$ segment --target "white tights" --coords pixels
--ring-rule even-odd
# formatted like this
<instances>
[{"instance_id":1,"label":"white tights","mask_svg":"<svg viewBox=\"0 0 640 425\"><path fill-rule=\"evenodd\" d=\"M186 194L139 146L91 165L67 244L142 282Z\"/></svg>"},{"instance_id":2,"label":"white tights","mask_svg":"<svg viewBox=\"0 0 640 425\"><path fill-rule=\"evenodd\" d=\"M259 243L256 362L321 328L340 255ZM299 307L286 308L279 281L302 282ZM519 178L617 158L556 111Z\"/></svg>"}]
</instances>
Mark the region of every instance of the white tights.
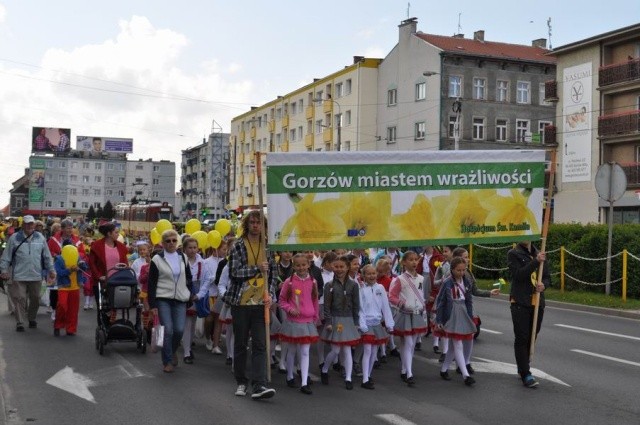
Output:
<instances>
[{"instance_id":1,"label":"white tights","mask_svg":"<svg viewBox=\"0 0 640 425\"><path fill-rule=\"evenodd\" d=\"M363 344L362 369L363 376L362 381L363 383L368 381L372 372L373 367L377 357L378 346L375 346L371 344Z\"/></svg>"},{"instance_id":2,"label":"white tights","mask_svg":"<svg viewBox=\"0 0 640 425\"><path fill-rule=\"evenodd\" d=\"M413 376L412 369L412 364L415 345L417 339L417 335L407 335L401 338L400 347L400 354L402 367L401 372L402 374L406 374L408 378Z\"/></svg>"},{"instance_id":3,"label":"white tights","mask_svg":"<svg viewBox=\"0 0 640 425\"><path fill-rule=\"evenodd\" d=\"M195 332L195 328L196 316L191 316L187 315L186 317L184 331L183 333L182 344L185 358L191 354L191 345L193 340L193 336Z\"/></svg>"},{"instance_id":4,"label":"white tights","mask_svg":"<svg viewBox=\"0 0 640 425\"><path fill-rule=\"evenodd\" d=\"M459 368L464 378L467 378L469 375L466 366L464 354L463 349L463 340L451 339L451 343L453 346L453 350L449 350L446 355L443 363L441 368L441 372L446 372L449 368L454 357Z\"/></svg>"},{"instance_id":5,"label":"white tights","mask_svg":"<svg viewBox=\"0 0 640 425\"><path fill-rule=\"evenodd\" d=\"M295 359L297 353L299 355L300 363L301 380L302 386L307 385L309 369L310 349L310 344L288 344L287 361L287 380L290 380L294 378L295 364Z\"/></svg>"},{"instance_id":6,"label":"white tights","mask_svg":"<svg viewBox=\"0 0 640 425\"><path fill-rule=\"evenodd\" d=\"M352 355L350 346L344 346L332 344L331 347L331 351L327 354L322 371L324 373L328 373L328 368L332 365L339 355L341 355L342 365L345 369L345 381L351 381L352 370L353 364Z\"/></svg>"}]
</instances>

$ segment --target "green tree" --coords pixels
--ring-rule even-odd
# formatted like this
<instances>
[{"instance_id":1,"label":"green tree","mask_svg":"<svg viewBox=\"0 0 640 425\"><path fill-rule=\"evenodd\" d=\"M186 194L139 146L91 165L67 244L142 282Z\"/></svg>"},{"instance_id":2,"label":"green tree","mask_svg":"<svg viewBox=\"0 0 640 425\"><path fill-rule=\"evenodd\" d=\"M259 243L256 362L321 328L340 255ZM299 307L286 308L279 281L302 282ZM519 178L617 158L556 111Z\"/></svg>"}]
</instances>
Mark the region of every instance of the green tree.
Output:
<instances>
[{"instance_id":1,"label":"green tree","mask_svg":"<svg viewBox=\"0 0 640 425\"><path fill-rule=\"evenodd\" d=\"M103 207L99 206L96 211L96 215L98 219L100 219L105 218L104 213Z\"/></svg>"},{"instance_id":2,"label":"green tree","mask_svg":"<svg viewBox=\"0 0 640 425\"><path fill-rule=\"evenodd\" d=\"M109 199L105 204L103 209L103 213L102 217L108 220L112 220L115 216L115 211L112 204L111 203Z\"/></svg>"},{"instance_id":3,"label":"green tree","mask_svg":"<svg viewBox=\"0 0 640 425\"><path fill-rule=\"evenodd\" d=\"M96 217L96 213L94 208L93 205L91 205L87 213L86 218L88 222L92 222Z\"/></svg>"}]
</instances>

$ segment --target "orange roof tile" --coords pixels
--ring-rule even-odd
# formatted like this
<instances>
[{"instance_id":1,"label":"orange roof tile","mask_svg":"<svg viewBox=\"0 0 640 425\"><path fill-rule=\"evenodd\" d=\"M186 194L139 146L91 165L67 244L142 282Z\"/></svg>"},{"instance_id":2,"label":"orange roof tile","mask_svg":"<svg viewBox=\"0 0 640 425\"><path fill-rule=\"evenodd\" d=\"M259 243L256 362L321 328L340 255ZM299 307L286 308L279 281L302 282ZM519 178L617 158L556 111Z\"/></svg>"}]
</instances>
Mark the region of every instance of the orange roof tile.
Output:
<instances>
[{"instance_id":1,"label":"orange roof tile","mask_svg":"<svg viewBox=\"0 0 640 425\"><path fill-rule=\"evenodd\" d=\"M447 52L498 58L514 60L532 61L556 64L556 58L546 55L550 50L538 47L489 41L478 41L470 39L452 37L421 33L417 33L416 36L440 49Z\"/></svg>"}]
</instances>

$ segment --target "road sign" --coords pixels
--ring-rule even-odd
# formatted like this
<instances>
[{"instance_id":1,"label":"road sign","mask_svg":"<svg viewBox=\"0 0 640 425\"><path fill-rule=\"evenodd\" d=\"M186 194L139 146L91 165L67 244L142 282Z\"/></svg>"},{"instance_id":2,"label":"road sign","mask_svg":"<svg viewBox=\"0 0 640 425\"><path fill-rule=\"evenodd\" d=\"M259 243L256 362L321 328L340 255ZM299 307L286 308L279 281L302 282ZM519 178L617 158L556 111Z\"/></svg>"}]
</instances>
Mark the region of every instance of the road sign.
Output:
<instances>
[{"instance_id":1,"label":"road sign","mask_svg":"<svg viewBox=\"0 0 640 425\"><path fill-rule=\"evenodd\" d=\"M604 200L610 202L615 202L623 196L627 186L627 179L623 169L619 164L612 162L601 164L598 168L595 179L595 187L599 197Z\"/></svg>"}]
</instances>

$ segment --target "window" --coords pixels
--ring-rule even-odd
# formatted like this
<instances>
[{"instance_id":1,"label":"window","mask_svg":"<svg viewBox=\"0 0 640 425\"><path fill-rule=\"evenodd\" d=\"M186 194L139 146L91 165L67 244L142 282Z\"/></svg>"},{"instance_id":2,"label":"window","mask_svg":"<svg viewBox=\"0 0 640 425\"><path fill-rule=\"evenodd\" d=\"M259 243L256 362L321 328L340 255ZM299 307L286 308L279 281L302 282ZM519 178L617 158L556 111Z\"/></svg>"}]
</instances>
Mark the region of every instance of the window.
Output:
<instances>
[{"instance_id":1,"label":"window","mask_svg":"<svg viewBox=\"0 0 640 425\"><path fill-rule=\"evenodd\" d=\"M462 97L462 77L460 76L450 76L449 79L449 97L454 98Z\"/></svg>"},{"instance_id":2,"label":"window","mask_svg":"<svg viewBox=\"0 0 640 425\"><path fill-rule=\"evenodd\" d=\"M123 197L124 197L124 190L119 190L118 192L118 196Z\"/></svg>"},{"instance_id":3,"label":"window","mask_svg":"<svg viewBox=\"0 0 640 425\"><path fill-rule=\"evenodd\" d=\"M75 175L70 175L69 177L69 181L72 182L77 182L77 177L79 176Z\"/></svg>"},{"instance_id":4,"label":"window","mask_svg":"<svg viewBox=\"0 0 640 425\"><path fill-rule=\"evenodd\" d=\"M279 146L281 145L281 141L282 137L281 133L277 133L275 136L275 141L277 146Z\"/></svg>"},{"instance_id":5,"label":"window","mask_svg":"<svg viewBox=\"0 0 640 425\"><path fill-rule=\"evenodd\" d=\"M485 94L486 80L482 78L473 78L473 98L479 100L484 100L485 98Z\"/></svg>"},{"instance_id":6,"label":"window","mask_svg":"<svg viewBox=\"0 0 640 425\"><path fill-rule=\"evenodd\" d=\"M550 121L539 121L539 143L544 143L544 139L545 127L553 125L554 124Z\"/></svg>"},{"instance_id":7,"label":"window","mask_svg":"<svg viewBox=\"0 0 640 425\"><path fill-rule=\"evenodd\" d=\"M298 129L298 136L301 141L302 141L303 137L303 126L299 126Z\"/></svg>"},{"instance_id":8,"label":"window","mask_svg":"<svg viewBox=\"0 0 640 425\"><path fill-rule=\"evenodd\" d=\"M529 124L530 124L529 120L516 120L516 141L519 142L524 142L526 141L526 137L529 136Z\"/></svg>"},{"instance_id":9,"label":"window","mask_svg":"<svg viewBox=\"0 0 640 425\"><path fill-rule=\"evenodd\" d=\"M425 100L426 98L426 83L424 82L420 82L422 83L417 83L415 87L415 99L416 101Z\"/></svg>"},{"instance_id":10,"label":"window","mask_svg":"<svg viewBox=\"0 0 640 425\"><path fill-rule=\"evenodd\" d=\"M159 184L159 180L158 178L154 178L153 180L152 178L152 184L156 185Z\"/></svg>"},{"instance_id":11,"label":"window","mask_svg":"<svg viewBox=\"0 0 640 425\"><path fill-rule=\"evenodd\" d=\"M65 208L65 203L64 201L60 201L59 203L59 207L61 208Z\"/></svg>"},{"instance_id":12,"label":"window","mask_svg":"<svg viewBox=\"0 0 640 425\"><path fill-rule=\"evenodd\" d=\"M335 97L338 98L343 97L344 95L344 87L343 83L336 83L335 88Z\"/></svg>"},{"instance_id":13,"label":"window","mask_svg":"<svg viewBox=\"0 0 640 425\"><path fill-rule=\"evenodd\" d=\"M496 101L501 102L508 102L508 96L509 82L505 80L498 80L496 86Z\"/></svg>"},{"instance_id":14,"label":"window","mask_svg":"<svg viewBox=\"0 0 640 425\"><path fill-rule=\"evenodd\" d=\"M135 184L141 184L143 183L143 179L140 177L136 177L135 180Z\"/></svg>"},{"instance_id":15,"label":"window","mask_svg":"<svg viewBox=\"0 0 640 425\"><path fill-rule=\"evenodd\" d=\"M120 163L119 165L118 163L118 170L121 171L125 171L125 165L124 163ZM154 171L156 171L155 166L154 167Z\"/></svg>"},{"instance_id":16,"label":"window","mask_svg":"<svg viewBox=\"0 0 640 425\"><path fill-rule=\"evenodd\" d=\"M291 114L293 115L297 114L297 104L296 102L292 102L291 105Z\"/></svg>"},{"instance_id":17,"label":"window","mask_svg":"<svg viewBox=\"0 0 640 425\"><path fill-rule=\"evenodd\" d=\"M152 195L154 198L158 198L159 197L159 193L158 191L154 191L152 194Z\"/></svg>"},{"instance_id":18,"label":"window","mask_svg":"<svg viewBox=\"0 0 640 425\"><path fill-rule=\"evenodd\" d=\"M141 164L136 164L135 169L138 170L143 170L143 165Z\"/></svg>"},{"instance_id":19,"label":"window","mask_svg":"<svg viewBox=\"0 0 640 425\"><path fill-rule=\"evenodd\" d=\"M105 182L109 184L113 184L114 182L114 178L112 176L108 176L105 178Z\"/></svg>"},{"instance_id":20,"label":"window","mask_svg":"<svg viewBox=\"0 0 640 425\"><path fill-rule=\"evenodd\" d=\"M395 143L396 141L396 132L397 130L395 126L393 127L388 127L387 130L387 143Z\"/></svg>"},{"instance_id":21,"label":"window","mask_svg":"<svg viewBox=\"0 0 640 425\"><path fill-rule=\"evenodd\" d=\"M89 177L88 175L84 175L82 176L83 180L82 179L83 183L88 183L89 181Z\"/></svg>"},{"instance_id":22,"label":"window","mask_svg":"<svg viewBox=\"0 0 640 425\"><path fill-rule=\"evenodd\" d=\"M83 169L88 169L90 168L90 164L87 162L83 162Z\"/></svg>"},{"instance_id":23,"label":"window","mask_svg":"<svg viewBox=\"0 0 640 425\"><path fill-rule=\"evenodd\" d=\"M101 207L101 203L100 202L96 202L92 205L94 205L94 208L99 208Z\"/></svg>"},{"instance_id":24,"label":"window","mask_svg":"<svg viewBox=\"0 0 640 425\"><path fill-rule=\"evenodd\" d=\"M161 168L157 165L154 165L153 168L153 172L158 172L160 169Z\"/></svg>"},{"instance_id":25,"label":"window","mask_svg":"<svg viewBox=\"0 0 640 425\"><path fill-rule=\"evenodd\" d=\"M496 122L496 141L504 142L507 141L507 134L508 129L507 125L508 121L505 119L497 119Z\"/></svg>"},{"instance_id":26,"label":"window","mask_svg":"<svg viewBox=\"0 0 640 425\"><path fill-rule=\"evenodd\" d=\"M542 105L546 106L551 105L551 102L547 102L544 100L546 96L545 87L545 83L540 83L539 86L539 104Z\"/></svg>"},{"instance_id":27,"label":"window","mask_svg":"<svg viewBox=\"0 0 640 425\"><path fill-rule=\"evenodd\" d=\"M289 139L291 142L295 142L296 140L296 129L292 129L288 132L290 133L289 138Z\"/></svg>"},{"instance_id":28,"label":"window","mask_svg":"<svg viewBox=\"0 0 640 425\"><path fill-rule=\"evenodd\" d=\"M94 169L97 170L101 170L102 168L102 163L100 163L96 162L95 164L94 162Z\"/></svg>"},{"instance_id":29,"label":"window","mask_svg":"<svg viewBox=\"0 0 640 425\"><path fill-rule=\"evenodd\" d=\"M345 112L345 118L344 123L346 126L351 125L351 111L349 110Z\"/></svg>"},{"instance_id":30,"label":"window","mask_svg":"<svg viewBox=\"0 0 640 425\"><path fill-rule=\"evenodd\" d=\"M387 105L389 106L393 106L397 104L397 89L390 89L389 91L388 89L388 94Z\"/></svg>"},{"instance_id":31,"label":"window","mask_svg":"<svg viewBox=\"0 0 640 425\"><path fill-rule=\"evenodd\" d=\"M94 176L94 182L99 183L101 182L101 176Z\"/></svg>"},{"instance_id":32,"label":"window","mask_svg":"<svg viewBox=\"0 0 640 425\"><path fill-rule=\"evenodd\" d=\"M455 115L451 115L450 117L449 115L448 132L448 137L452 139L453 138L455 137L456 117Z\"/></svg>"},{"instance_id":33,"label":"window","mask_svg":"<svg viewBox=\"0 0 640 425\"><path fill-rule=\"evenodd\" d=\"M342 119L343 120L342 114L336 114L334 117L334 126L337 127L342 127L343 125Z\"/></svg>"},{"instance_id":34,"label":"window","mask_svg":"<svg viewBox=\"0 0 640 425\"><path fill-rule=\"evenodd\" d=\"M282 108L277 108L276 111L276 118L277 120L281 119L282 115Z\"/></svg>"},{"instance_id":35,"label":"window","mask_svg":"<svg viewBox=\"0 0 640 425\"><path fill-rule=\"evenodd\" d=\"M70 168L73 169L77 169L78 165L78 162L77 161L73 161L72 163L71 161L71 165Z\"/></svg>"},{"instance_id":36,"label":"window","mask_svg":"<svg viewBox=\"0 0 640 425\"><path fill-rule=\"evenodd\" d=\"M114 170L114 164L112 163L108 163L107 166L107 170Z\"/></svg>"},{"instance_id":37,"label":"window","mask_svg":"<svg viewBox=\"0 0 640 425\"><path fill-rule=\"evenodd\" d=\"M65 180L65 175L59 175L58 177L58 181L60 182L64 182L66 179Z\"/></svg>"},{"instance_id":38,"label":"window","mask_svg":"<svg viewBox=\"0 0 640 425\"><path fill-rule=\"evenodd\" d=\"M51 194L53 193L52 188L45 188L45 194Z\"/></svg>"},{"instance_id":39,"label":"window","mask_svg":"<svg viewBox=\"0 0 640 425\"><path fill-rule=\"evenodd\" d=\"M100 196L101 194L101 189L94 189L94 196Z\"/></svg>"},{"instance_id":40,"label":"window","mask_svg":"<svg viewBox=\"0 0 640 425\"><path fill-rule=\"evenodd\" d=\"M425 122L417 122L419 123L415 123L415 127L414 136L415 140L424 140L425 136L425 131L426 129Z\"/></svg>"},{"instance_id":41,"label":"window","mask_svg":"<svg viewBox=\"0 0 640 425\"><path fill-rule=\"evenodd\" d=\"M45 207L51 208L52 206L52 201L45 201Z\"/></svg>"},{"instance_id":42,"label":"window","mask_svg":"<svg viewBox=\"0 0 640 425\"><path fill-rule=\"evenodd\" d=\"M111 189L106 189L105 191L105 195L109 197L113 195L113 190Z\"/></svg>"},{"instance_id":43,"label":"window","mask_svg":"<svg viewBox=\"0 0 640 425\"><path fill-rule=\"evenodd\" d=\"M82 202L81 204L81 208L86 209L90 208L89 207L89 203L87 202Z\"/></svg>"},{"instance_id":44,"label":"window","mask_svg":"<svg viewBox=\"0 0 640 425\"><path fill-rule=\"evenodd\" d=\"M345 82L345 96L351 94L352 90L352 81L351 79L347 79Z\"/></svg>"},{"instance_id":45,"label":"window","mask_svg":"<svg viewBox=\"0 0 640 425\"><path fill-rule=\"evenodd\" d=\"M298 100L300 114L301 113L304 111L304 103L303 99ZM266 118L266 115L265 116Z\"/></svg>"},{"instance_id":46,"label":"window","mask_svg":"<svg viewBox=\"0 0 640 425\"><path fill-rule=\"evenodd\" d=\"M119 177L118 179L118 183L120 184L124 184L125 182L125 178L123 177Z\"/></svg>"},{"instance_id":47,"label":"window","mask_svg":"<svg viewBox=\"0 0 640 425\"><path fill-rule=\"evenodd\" d=\"M323 121L321 118L320 120L316 120L316 129L315 133L317 134L321 134L323 130Z\"/></svg>"},{"instance_id":48,"label":"window","mask_svg":"<svg viewBox=\"0 0 640 425\"><path fill-rule=\"evenodd\" d=\"M89 189L87 188L83 188L82 191L82 196L88 196L89 194Z\"/></svg>"},{"instance_id":49,"label":"window","mask_svg":"<svg viewBox=\"0 0 640 425\"><path fill-rule=\"evenodd\" d=\"M324 92L322 90L318 90L316 93L316 96L314 100L322 100L323 98ZM317 102L317 106L320 106L320 102Z\"/></svg>"},{"instance_id":50,"label":"window","mask_svg":"<svg viewBox=\"0 0 640 425\"><path fill-rule=\"evenodd\" d=\"M67 162L65 161L60 161L59 166L59 168L67 168Z\"/></svg>"},{"instance_id":51,"label":"window","mask_svg":"<svg viewBox=\"0 0 640 425\"><path fill-rule=\"evenodd\" d=\"M517 103L523 104L527 104L530 103L530 82L522 81L518 81L517 84Z\"/></svg>"},{"instance_id":52,"label":"window","mask_svg":"<svg viewBox=\"0 0 640 425\"><path fill-rule=\"evenodd\" d=\"M77 202L75 201L71 201L71 208L75 209L76 207L77 209Z\"/></svg>"},{"instance_id":53,"label":"window","mask_svg":"<svg viewBox=\"0 0 640 425\"><path fill-rule=\"evenodd\" d=\"M350 141L346 141L342 143L342 145L341 150L346 151L350 151L351 143Z\"/></svg>"},{"instance_id":54,"label":"window","mask_svg":"<svg viewBox=\"0 0 640 425\"><path fill-rule=\"evenodd\" d=\"M46 163L46 168L54 168L54 164L53 160L47 160Z\"/></svg>"},{"instance_id":55,"label":"window","mask_svg":"<svg viewBox=\"0 0 640 425\"><path fill-rule=\"evenodd\" d=\"M485 118L478 117L474 117L473 119L472 138L475 140L484 140L485 136Z\"/></svg>"},{"instance_id":56,"label":"window","mask_svg":"<svg viewBox=\"0 0 640 425\"><path fill-rule=\"evenodd\" d=\"M313 134L313 124L312 120L307 120L307 130L306 134Z\"/></svg>"},{"instance_id":57,"label":"window","mask_svg":"<svg viewBox=\"0 0 640 425\"><path fill-rule=\"evenodd\" d=\"M77 194L77 189L75 188L70 188L69 190L69 194L72 195L72 196Z\"/></svg>"}]
</instances>

